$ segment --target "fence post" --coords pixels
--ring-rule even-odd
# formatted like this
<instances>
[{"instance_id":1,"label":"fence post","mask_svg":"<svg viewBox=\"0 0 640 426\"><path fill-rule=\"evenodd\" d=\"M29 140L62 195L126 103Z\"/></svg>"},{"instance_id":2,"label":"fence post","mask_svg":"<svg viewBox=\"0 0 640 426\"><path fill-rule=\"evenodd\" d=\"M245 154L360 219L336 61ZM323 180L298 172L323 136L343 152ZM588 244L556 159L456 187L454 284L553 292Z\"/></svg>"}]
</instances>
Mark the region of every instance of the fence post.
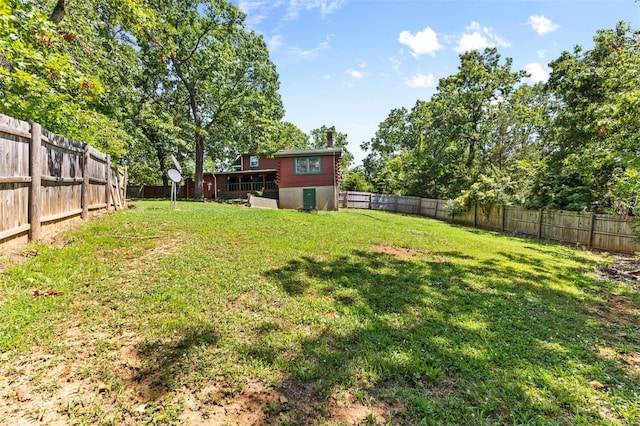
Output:
<instances>
[{"instance_id":1,"label":"fence post","mask_svg":"<svg viewBox=\"0 0 640 426\"><path fill-rule=\"evenodd\" d=\"M368 209L372 209L372 195L374 194L370 193L369 194L369 205Z\"/></svg>"},{"instance_id":2,"label":"fence post","mask_svg":"<svg viewBox=\"0 0 640 426\"><path fill-rule=\"evenodd\" d=\"M543 216L543 209L540 209L539 214L538 234L538 239L540 239L542 238L542 234Z\"/></svg>"},{"instance_id":3,"label":"fence post","mask_svg":"<svg viewBox=\"0 0 640 426\"><path fill-rule=\"evenodd\" d=\"M84 220L88 220L89 204L89 187L90 183L89 178L90 178L89 169L90 153L88 144L85 144L84 148L83 165L82 171L83 175L83 180L81 192L82 218Z\"/></svg>"},{"instance_id":4,"label":"fence post","mask_svg":"<svg viewBox=\"0 0 640 426\"><path fill-rule=\"evenodd\" d=\"M450 212L451 219L451 223L455 223L455 215L454 211L450 211L449 214Z\"/></svg>"},{"instance_id":5,"label":"fence post","mask_svg":"<svg viewBox=\"0 0 640 426\"><path fill-rule=\"evenodd\" d=\"M473 224L474 228L477 228L477 203L474 203L474 211Z\"/></svg>"},{"instance_id":6,"label":"fence post","mask_svg":"<svg viewBox=\"0 0 640 426\"><path fill-rule=\"evenodd\" d=\"M30 225L29 232L29 240L33 242L39 240L41 227L41 175L42 171L41 162L41 127L38 123L31 121L30 162L30 173L31 181L29 197L29 221Z\"/></svg>"},{"instance_id":7,"label":"fence post","mask_svg":"<svg viewBox=\"0 0 640 426\"><path fill-rule=\"evenodd\" d=\"M506 211L506 207L503 203L501 206L501 232L504 232L505 230Z\"/></svg>"},{"instance_id":8,"label":"fence post","mask_svg":"<svg viewBox=\"0 0 640 426\"><path fill-rule=\"evenodd\" d=\"M108 154L106 157L106 183L105 194L106 206L106 210L109 211L111 202L110 193L111 188L112 190L111 177L111 170L110 157Z\"/></svg>"},{"instance_id":9,"label":"fence post","mask_svg":"<svg viewBox=\"0 0 640 426\"><path fill-rule=\"evenodd\" d=\"M596 216L595 212L592 212L590 223L588 240L587 249L591 249L593 241L593 234L596 217Z\"/></svg>"},{"instance_id":10,"label":"fence post","mask_svg":"<svg viewBox=\"0 0 640 426\"><path fill-rule=\"evenodd\" d=\"M122 199L126 206L127 204L127 196L128 176L128 168L129 167L125 166L123 178L123 189L122 191L123 197Z\"/></svg>"}]
</instances>

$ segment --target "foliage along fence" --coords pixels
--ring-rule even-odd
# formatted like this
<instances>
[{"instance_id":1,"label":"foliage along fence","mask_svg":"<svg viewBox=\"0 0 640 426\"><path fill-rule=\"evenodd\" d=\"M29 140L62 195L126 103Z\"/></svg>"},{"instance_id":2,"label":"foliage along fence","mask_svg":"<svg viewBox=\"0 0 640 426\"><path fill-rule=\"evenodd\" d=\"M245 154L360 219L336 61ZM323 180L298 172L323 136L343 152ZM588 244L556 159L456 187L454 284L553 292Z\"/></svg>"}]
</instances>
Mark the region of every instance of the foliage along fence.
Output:
<instances>
[{"instance_id":1,"label":"foliage along fence","mask_svg":"<svg viewBox=\"0 0 640 426\"><path fill-rule=\"evenodd\" d=\"M79 218L87 219L90 211L122 208L125 204L127 174L113 167L109 156L94 149L85 143L66 139L42 129L38 123L28 123L0 114L0 244L26 236L31 241L38 241L42 236L55 232L61 223Z\"/></svg>"},{"instance_id":2,"label":"foliage along fence","mask_svg":"<svg viewBox=\"0 0 640 426\"><path fill-rule=\"evenodd\" d=\"M614 252L634 253L640 251L640 245L638 241L633 220L609 215L552 210L529 210L519 207L498 205L476 206L466 212L453 215L447 206L447 201L414 197L356 192L340 192L340 208L370 209L420 215L483 229L525 235L557 242L582 245L586 247Z\"/></svg>"}]
</instances>

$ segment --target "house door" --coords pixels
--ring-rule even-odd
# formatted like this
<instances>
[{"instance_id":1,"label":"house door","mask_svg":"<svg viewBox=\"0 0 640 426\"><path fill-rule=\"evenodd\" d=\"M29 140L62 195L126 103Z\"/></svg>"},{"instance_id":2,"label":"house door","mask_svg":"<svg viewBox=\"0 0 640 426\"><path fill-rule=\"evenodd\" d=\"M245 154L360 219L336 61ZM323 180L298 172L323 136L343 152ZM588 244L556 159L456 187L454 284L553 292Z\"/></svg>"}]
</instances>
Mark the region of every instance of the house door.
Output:
<instances>
[{"instance_id":1,"label":"house door","mask_svg":"<svg viewBox=\"0 0 640 426\"><path fill-rule=\"evenodd\" d=\"M306 188L308 189L303 189L303 206L304 210L316 210L316 189L314 188Z\"/></svg>"}]
</instances>

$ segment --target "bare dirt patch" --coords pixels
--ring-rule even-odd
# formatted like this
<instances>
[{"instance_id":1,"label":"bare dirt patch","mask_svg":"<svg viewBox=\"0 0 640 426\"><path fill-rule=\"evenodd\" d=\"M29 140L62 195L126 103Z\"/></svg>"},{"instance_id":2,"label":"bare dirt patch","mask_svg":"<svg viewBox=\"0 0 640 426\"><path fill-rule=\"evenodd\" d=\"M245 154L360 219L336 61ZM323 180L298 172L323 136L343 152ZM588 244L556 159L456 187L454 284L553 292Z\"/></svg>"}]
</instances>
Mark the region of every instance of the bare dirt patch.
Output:
<instances>
[{"instance_id":1,"label":"bare dirt patch","mask_svg":"<svg viewBox=\"0 0 640 426\"><path fill-rule=\"evenodd\" d=\"M601 295L603 301L602 306L592 309L593 313L605 321L608 325L625 327L636 323L640 318L640 309L630 296L612 293L608 291ZM618 254L613 256L614 262L599 268L598 272L600 279L620 282L620 286L625 289L625 293L630 294L640 291L640 259L635 256ZM627 293L629 289L632 293Z\"/></svg>"},{"instance_id":2,"label":"bare dirt patch","mask_svg":"<svg viewBox=\"0 0 640 426\"><path fill-rule=\"evenodd\" d=\"M99 419L125 425L133 425L150 419L159 406L181 407L177 419L183 425L215 425L226 424L259 425L298 424L344 424L349 425L368 424L373 421L379 424L392 421L401 407L375 400L364 403L347 390L330 396L322 396L313 392L310 385L295 385L286 380L283 386L273 386L258 380L248 380L242 385L228 383L222 378L210 381L197 390L185 387L170 391L164 386L155 384L158 375L140 376L140 368L144 361L139 353L135 335L130 332L109 337L101 335L87 345L76 342L68 354L30 353L17 357L12 367L0 364L0 424L23 425L43 424L56 425L91 423ZM107 341L113 345L112 349L98 356L98 345ZM75 327L67 336L71 339L80 337L84 334ZM111 381L104 380L104 370L113 373Z\"/></svg>"},{"instance_id":3,"label":"bare dirt patch","mask_svg":"<svg viewBox=\"0 0 640 426\"><path fill-rule=\"evenodd\" d=\"M404 259L411 259L419 256L420 254L417 250L395 246L387 245L375 245L371 247L373 252L382 254L386 254L397 258Z\"/></svg>"},{"instance_id":4,"label":"bare dirt patch","mask_svg":"<svg viewBox=\"0 0 640 426\"><path fill-rule=\"evenodd\" d=\"M38 253L36 249L32 248L20 247L2 247L3 250L0 253L0 274L6 269L13 266L23 264L28 261L32 257L37 256Z\"/></svg>"},{"instance_id":5,"label":"bare dirt patch","mask_svg":"<svg viewBox=\"0 0 640 426\"><path fill-rule=\"evenodd\" d=\"M233 424L252 425L305 424L325 424L323 423L354 425L365 424L373 420L380 424L391 421L400 408L378 401L367 404L357 400L351 393L345 391L336 396L322 397L316 394L307 386L293 385L289 382L282 386L271 386L259 380L248 380L241 390L237 390L223 380L210 382L197 392L184 389L176 394L175 398L183 398L185 408L180 418L182 424L205 425Z\"/></svg>"}]
</instances>

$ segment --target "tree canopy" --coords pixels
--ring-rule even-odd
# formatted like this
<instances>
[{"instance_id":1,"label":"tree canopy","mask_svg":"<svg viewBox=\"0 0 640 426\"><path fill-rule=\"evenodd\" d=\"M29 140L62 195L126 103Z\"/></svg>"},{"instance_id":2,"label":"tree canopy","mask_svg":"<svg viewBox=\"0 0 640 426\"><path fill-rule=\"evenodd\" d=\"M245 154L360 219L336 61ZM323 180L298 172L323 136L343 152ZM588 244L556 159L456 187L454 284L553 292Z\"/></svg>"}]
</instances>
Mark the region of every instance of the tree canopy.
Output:
<instances>
[{"instance_id":1,"label":"tree canopy","mask_svg":"<svg viewBox=\"0 0 640 426\"><path fill-rule=\"evenodd\" d=\"M41 0L27 3L16 0L3 0L0 21L0 78L1 112L23 119L34 119L53 132L85 141L110 154L117 160L127 161L137 169L131 178L143 181L166 176L166 160L171 154L188 155L195 175L196 198L202 197L202 178L205 159L218 161L246 150L267 150L277 136L284 111L278 91L278 76L262 37L244 26L245 14L226 0L195 1L93 0L83 2Z\"/></svg>"},{"instance_id":2,"label":"tree canopy","mask_svg":"<svg viewBox=\"0 0 640 426\"><path fill-rule=\"evenodd\" d=\"M202 181L205 165L217 169L242 152L272 153L280 149L325 147L327 130L333 129L334 145L343 149L343 187L426 197L456 199L458 204L503 202L534 207L639 214L640 205L640 89L638 74L640 59L639 32L624 23L595 33L593 48L586 50L577 45L550 62L550 77L546 83L528 84L526 72L513 69L513 62L492 48L461 53L457 73L441 79L432 98L417 101L412 108L393 108L372 137L361 145L367 154L361 167L348 170L353 161L346 135L324 124L305 135L294 123L283 122L284 108L279 93L279 77L262 36L246 28L244 13L226 0L87 0L83 2L67 0L0 0L0 112L20 119L37 121L50 131L88 143L111 155L116 162L129 165L132 182L147 184L165 181L171 155L177 156L196 184L195 198L202 198Z\"/></svg>"},{"instance_id":3,"label":"tree canopy","mask_svg":"<svg viewBox=\"0 0 640 426\"><path fill-rule=\"evenodd\" d=\"M595 46L588 52L577 46L550 63L551 73L548 82L531 85L526 82L527 72L512 70L512 59L502 60L496 48L462 53L458 73L441 79L433 96L428 101L418 100L412 109L393 109L370 141L361 144L368 153L363 163L367 183L377 191L435 198L456 199L461 208L472 203L512 203L538 208L553 208L638 214L640 192L638 142L640 127L639 90L640 49L638 32L621 22L615 29L598 31L594 38Z\"/></svg>"}]
</instances>

